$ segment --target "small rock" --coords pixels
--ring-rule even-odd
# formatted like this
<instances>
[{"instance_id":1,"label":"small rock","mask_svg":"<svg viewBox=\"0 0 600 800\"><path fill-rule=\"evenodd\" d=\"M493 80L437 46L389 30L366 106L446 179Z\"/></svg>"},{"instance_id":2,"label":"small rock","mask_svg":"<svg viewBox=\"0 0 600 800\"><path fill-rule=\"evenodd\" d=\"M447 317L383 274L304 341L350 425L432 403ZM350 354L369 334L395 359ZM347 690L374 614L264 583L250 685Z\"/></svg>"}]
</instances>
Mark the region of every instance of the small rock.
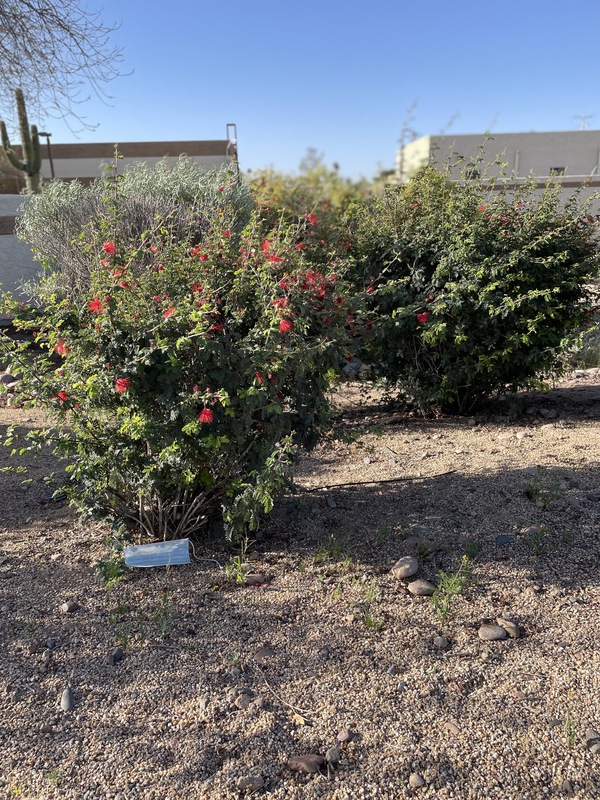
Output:
<instances>
[{"instance_id":1,"label":"small rock","mask_svg":"<svg viewBox=\"0 0 600 800\"><path fill-rule=\"evenodd\" d=\"M561 792L568 795L573 795L574 791L573 787L571 783L568 779L566 779L562 781L562 783L560 789Z\"/></svg>"},{"instance_id":2,"label":"small rock","mask_svg":"<svg viewBox=\"0 0 600 800\"><path fill-rule=\"evenodd\" d=\"M392 575L400 580L413 576L417 572L419 567L418 562L413 556L406 556L399 559L394 565L391 570Z\"/></svg>"},{"instance_id":3,"label":"small rock","mask_svg":"<svg viewBox=\"0 0 600 800\"><path fill-rule=\"evenodd\" d=\"M8 373L3 373L5 374L0 375L0 382L4 384L11 384L16 382L17 380L14 376Z\"/></svg>"},{"instance_id":4,"label":"small rock","mask_svg":"<svg viewBox=\"0 0 600 800\"><path fill-rule=\"evenodd\" d=\"M408 584L407 588L410 593L415 596L430 596L434 594L435 590L435 586L428 581L423 579L418 579Z\"/></svg>"},{"instance_id":5,"label":"small rock","mask_svg":"<svg viewBox=\"0 0 600 800\"><path fill-rule=\"evenodd\" d=\"M420 537L429 535L431 532L431 528L428 526L415 524L410 526L410 531L412 536Z\"/></svg>"},{"instance_id":6,"label":"small rock","mask_svg":"<svg viewBox=\"0 0 600 800\"><path fill-rule=\"evenodd\" d=\"M441 636L436 636L433 640L433 644L436 648L440 650L446 650L449 646L449 642L445 637Z\"/></svg>"},{"instance_id":7,"label":"small rock","mask_svg":"<svg viewBox=\"0 0 600 800\"><path fill-rule=\"evenodd\" d=\"M73 613L80 609L80 605L74 601L68 601L61 605L61 611L64 613Z\"/></svg>"},{"instance_id":8,"label":"small rock","mask_svg":"<svg viewBox=\"0 0 600 800\"><path fill-rule=\"evenodd\" d=\"M520 431L516 433L516 437L518 440L522 440L530 437L530 434L524 431Z\"/></svg>"},{"instance_id":9,"label":"small rock","mask_svg":"<svg viewBox=\"0 0 600 800\"><path fill-rule=\"evenodd\" d=\"M257 791L264 787L264 781L262 777L258 776L245 776L238 779L237 785L238 789L243 790L248 790Z\"/></svg>"},{"instance_id":10,"label":"small rock","mask_svg":"<svg viewBox=\"0 0 600 800\"><path fill-rule=\"evenodd\" d=\"M44 665L48 665L52 659L53 655L53 651L48 648L43 652L42 656L42 660Z\"/></svg>"},{"instance_id":11,"label":"small rock","mask_svg":"<svg viewBox=\"0 0 600 800\"><path fill-rule=\"evenodd\" d=\"M40 730L42 734L51 734L53 731L53 727L49 724L46 723L41 725Z\"/></svg>"},{"instance_id":12,"label":"small rock","mask_svg":"<svg viewBox=\"0 0 600 800\"><path fill-rule=\"evenodd\" d=\"M251 699L248 694L243 693L238 695L234 703L237 708L241 710L246 710L250 704Z\"/></svg>"},{"instance_id":13,"label":"small rock","mask_svg":"<svg viewBox=\"0 0 600 800\"><path fill-rule=\"evenodd\" d=\"M415 789L421 788L421 787L425 786L425 781L423 777L419 774L414 772L409 775L409 784L410 788Z\"/></svg>"},{"instance_id":14,"label":"small rock","mask_svg":"<svg viewBox=\"0 0 600 800\"><path fill-rule=\"evenodd\" d=\"M246 576L245 583L248 586L258 586L262 585L266 583L266 579L265 575L258 573L251 573Z\"/></svg>"},{"instance_id":15,"label":"small rock","mask_svg":"<svg viewBox=\"0 0 600 800\"><path fill-rule=\"evenodd\" d=\"M443 727L446 732L451 734L455 736L458 736L460 732L460 727L455 723L450 721L445 723Z\"/></svg>"},{"instance_id":16,"label":"small rock","mask_svg":"<svg viewBox=\"0 0 600 800\"><path fill-rule=\"evenodd\" d=\"M275 651L267 647L260 647L256 652L253 657L256 662L262 666L271 658L275 657L276 655Z\"/></svg>"},{"instance_id":17,"label":"small rock","mask_svg":"<svg viewBox=\"0 0 600 800\"><path fill-rule=\"evenodd\" d=\"M121 647L117 647L107 656L107 663L111 666L123 660L124 656L124 653Z\"/></svg>"},{"instance_id":18,"label":"small rock","mask_svg":"<svg viewBox=\"0 0 600 800\"><path fill-rule=\"evenodd\" d=\"M548 419L556 419L558 416L558 412L556 409L540 408L539 413L543 418Z\"/></svg>"},{"instance_id":19,"label":"small rock","mask_svg":"<svg viewBox=\"0 0 600 800\"><path fill-rule=\"evenodd\" d=\"M335 500L332 496L328 496L326 501L329 508L334 509L338 506Z\"/></svg>"},{"instance_id":20,"label":"small rock","mask_svg":"<svg viewBox=\"0 0 600 800\"><path fill-rule=\"evenodd\" d=\"M70 711L74 705L74 701L72 691L70 687L68 687L63 691L60 704L63 711Z\"/></svg>"},{"instance_id":21,"label":"small rock","mask_svg":"<svg viewBox=\"0 0 600 800\"><path fill-rule=\"evenodd\" d=\"M502 626L491 624L483 624L479 629L478 634L479 638L485 641L493 641L506 639L508 635L507 631Z\"/></svg>"},{"instance_id":22,"label":"small rock","mask_svg":"<svg viewBox=\"0 0 600 800\"><path fill-rule=\"evenodd\" d=\"M357 733L349 729L341 729L338 733L336 738L339 743L347 743L353 741L357 738Z\"/></svg>"},{"instance_id":23,"label":"small rock","mask_svg":"<svg viewBox=\"0 0 600 800\"><path fill-rule=\"evenodd\" d=\"M294 756L289 758L287 764L289 770L303 772L310 774L317 773L325 761L324 757L317 754L307 754L309 755Z\"/></svg>"},{"instance_id":24,"label":"small rock","mask_svg":"<svg viewBox=\"0 0 600 800\"><path fill-rule=\"evenodd\" d=\"M509 636L514 639L520 638L521 630L518 624L512 620L507 618L499 617L496 620L498 625L505 629Z\"/></svg>"},{"instance_id":25,"label":"small rock","mask_svg":"<svg viewBox=\"0 0 600 800\"><path fill-rule=\"evenodd\" d=\"M596 743L600 743L600 732L588 726L585 733L586 745L590 748Z\"/></svg>"}]
</instances>

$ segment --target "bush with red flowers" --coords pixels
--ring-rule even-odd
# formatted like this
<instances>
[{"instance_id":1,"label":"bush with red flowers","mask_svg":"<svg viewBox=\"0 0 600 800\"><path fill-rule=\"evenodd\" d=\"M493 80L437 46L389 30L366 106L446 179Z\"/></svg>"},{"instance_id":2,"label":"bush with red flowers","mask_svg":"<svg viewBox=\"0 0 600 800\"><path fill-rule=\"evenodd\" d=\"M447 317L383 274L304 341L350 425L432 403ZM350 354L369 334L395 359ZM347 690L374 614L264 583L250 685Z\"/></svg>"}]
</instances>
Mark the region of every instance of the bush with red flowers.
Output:
<instances>
[{"instance_id":1,"label":"bush with red flowers","mask_svg":"<svg viewBox=\"0 0 600 800\"><path fill-rule=\"evenodd\" d=\"M344 360L347 291L337 268L314 270L297 244L304 231L286 223L267 231L257 215L240 231L236 206L223 200L211 219L203 219L202 236L173 233L161 219L138 237L126 241L123 224L114 224L120 235L111 237L107 224L89 225L81 244L90 258L85 280L62 288L53 271L41 280L38 295L44 299L43 310L11 304L16 326L35 331L40 349L26 354L23 344L4 342L10 352L11 372L21 377L21 390L29 406L41 407L48 413L49 425L28 433L25 448L47 443L65 460L71 500L84 514L110 519L146 538L174 538L202 533L213 519L222 518L228 535L257 527L260 512L270 511L276 492L284 485L286 467L297 445L313 443L327 421L326 393L332 371ZM112 210L118 223L118 195Z\"/></svg>"}]
</instances>

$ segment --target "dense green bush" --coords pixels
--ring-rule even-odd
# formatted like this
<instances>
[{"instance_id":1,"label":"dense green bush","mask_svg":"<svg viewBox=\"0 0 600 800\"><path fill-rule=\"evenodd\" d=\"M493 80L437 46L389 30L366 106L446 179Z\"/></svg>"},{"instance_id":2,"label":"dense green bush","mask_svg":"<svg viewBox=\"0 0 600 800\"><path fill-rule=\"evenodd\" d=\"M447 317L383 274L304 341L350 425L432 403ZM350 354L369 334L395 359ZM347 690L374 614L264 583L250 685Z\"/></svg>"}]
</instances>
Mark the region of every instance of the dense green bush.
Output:
<instances>
[{"instance_id":1,"label":"dense green bush","mask_svg":"<svg viewBox=\"0 0 600 800\"><path fill-rule=\"evenodd\" d=\"M466 412L496 393L528 387L561 371L561 355L589 319L590 299L585 283L598 272L597 223L580 208L577 197L561 206L557 188L548 188L538 197L530 186L513 193L485 193L480 184L452 182L434 168L425 168L408 184L387 191L384 196L354 208L350 217L354 228L353 273L356 286L365 292L373 321L374 338L364 357L373 363L374 371L396 387L400 394L423 410L442 409Z\"/></svg>"},{"instance_id":2,"label":"dense green bush","mask_svg":"<svg viewBox=\"0 0 600 800\"><path fill-rule=\"evenodd\" d=\"M120 197L122 182L102 215L88 223L83 236L67 245L71 257L86 267L86 279L62 284L60 273L50 269L35 290L44 308L8 303L17 326L34 331L39 350L5 341L12 373L19 376L26 405L45 409L49 424L28 434L18 446L15 432L9 432L9 445L34 448L49 444L66 462L69 497L84 514L110 518L149 537L177 537L202 532L210 520L221 516L229 534L257 525L260 510L269 511L295 444L312 444L326 420L329 373L342 361L347 311L343 281L333 270L315 272L300 245L310 222L301 227L282 224L269 231L254 214L241 231L239 196L222 197L198 227L194 214L189 227L171 226L169 216L141 232L129 227L129 196ZM52 216L58 189L28 210L35 220ZM91 186L88 207L96 207L97 187ZM43 238L37 237L37 247L43 255ZM26 219L22 230L29 230L32 222Z\"/></svg>"}]
</instances>

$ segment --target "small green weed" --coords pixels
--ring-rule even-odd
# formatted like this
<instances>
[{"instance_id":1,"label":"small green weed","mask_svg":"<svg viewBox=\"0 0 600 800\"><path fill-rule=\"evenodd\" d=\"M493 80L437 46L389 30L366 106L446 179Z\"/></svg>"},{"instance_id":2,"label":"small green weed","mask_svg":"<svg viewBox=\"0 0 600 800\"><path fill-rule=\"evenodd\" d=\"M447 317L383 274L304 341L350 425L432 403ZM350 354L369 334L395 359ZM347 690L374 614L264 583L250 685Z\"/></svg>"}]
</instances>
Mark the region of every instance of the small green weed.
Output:
<instances>
[{"instance_id":1,"label":"small green weed","mask_svg":"<svg viewBox=\"0 0 600 800\"><path fill-rule=\"evenodd\" d=\"M383 547L389 539L390 533L388 526L382 523L379 527L376 533L375 542L376 547Z\"/></svg>"},{"instance_id":2,"label":"small green weed","mask_svg":"<svg viewBox=\"0 0 600 800\"><path fill-rule=\"evenodd\" d=\"M569 747L574 747L577 742L577 733L574 720L570 710L567 710L564 725L564 733L566 742Z\"/></svg>"},{"instance_id":3,"label":"small green weed","mask_svg":"<svg viewBox=\"0 0 600 800\"><path fill-rule=\"evenodd\" d=\"M462 556L460 567L456 573L447 573L443 571L438 571L438 585L432 597L432 602L437 616L440 622L444 623L454 617L456 613L453 608L453 603L456 597L460 595L469 582L471 577L471 561L466 554Z\"/></svg>"},{"instance_id":4,"label":"small green weed","mask_svg":"<svg viewBox=\"0 0 600 800\"><path fill-rule=\"evenodd\" d=\"M335 561L339 560L342 553L342 545L335 533L331 533L328 542L326 546L317 550L314 556L314 562L318 564L330 561Z\"/></svg>"},{"instance_id":5,"label":"small green weed","mask_svg":"<svg viewBox=\"0 0 600 800\"><path fill-rule=\"evenodd\" d=\"M559 498L561 493L557 480L550 480L546 478L542 470L538 469L537 473L528 481L525 492L526 496L535 502L537 506L545 508L555 500Z\"/></svg>"},{"instance_id":6,"label":"small green weed","mask_svg":"<svg viewBox=\"0 0 600 800\"><path fill-rule=\"evenodd\" d=\"M228 578L235 580L238 583L245 583L247 576L251 573L251 568L246 560L248 549L251 543L246 536L241 540L240 549L240 553L236 556L231 558L225 566L225 572Z\"/></svg>"},{"instance_id":7,"label":"small green weed","mask_svg":"<svg viewBox=\"0 0 600 800\"><path fill-rule=\"evenodd\" d=\"M548 532L545 525L541 525L537 526L534 526L525 540L535 556L541 556L550 552L551 548L548 539Z\"/></svg>"},{"instance_id":8,"label":"small green weed","mask_svg":"<svg viewBox=\"0 0 600 800\"><path fill-rule=\"evenodd\" d=\"M56 787L60 786L61 775L61 771L57 768L53 768L48 774L48 779L51 784Z\"/></svg>"},{"instance_id":9,"label":"small green weed","mask_svg":"<svg viewBox=\"0 0 600 800\"><path fill-rule=\"evenodd\" d=\"M108 589L122 581L126 575L128 571L123 558L114 554L110 554L96 564L96 569L98 577L103 586Z\"/></svg>"}]
</instances>

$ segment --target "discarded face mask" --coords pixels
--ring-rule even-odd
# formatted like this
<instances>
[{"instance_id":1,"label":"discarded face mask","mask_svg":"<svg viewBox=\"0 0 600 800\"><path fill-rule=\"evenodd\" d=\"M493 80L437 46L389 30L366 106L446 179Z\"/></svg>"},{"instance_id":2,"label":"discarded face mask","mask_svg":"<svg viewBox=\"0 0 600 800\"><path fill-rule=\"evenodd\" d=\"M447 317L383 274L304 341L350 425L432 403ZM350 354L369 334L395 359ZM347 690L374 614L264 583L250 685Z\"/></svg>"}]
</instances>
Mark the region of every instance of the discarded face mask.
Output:
<instances>
[{"instance_id":1,"label":"discarded face mask","mask_svg":"<svg viewBox=\"0 0 600 800\"><path fill-rule=\"evenodd\" d=\"M127 567L154 567L186 564L190 564L189 543L189 538L178 540L159 542L149 544L126 546L124 550L124 559Z\"/></svg>"}]
</instances>

